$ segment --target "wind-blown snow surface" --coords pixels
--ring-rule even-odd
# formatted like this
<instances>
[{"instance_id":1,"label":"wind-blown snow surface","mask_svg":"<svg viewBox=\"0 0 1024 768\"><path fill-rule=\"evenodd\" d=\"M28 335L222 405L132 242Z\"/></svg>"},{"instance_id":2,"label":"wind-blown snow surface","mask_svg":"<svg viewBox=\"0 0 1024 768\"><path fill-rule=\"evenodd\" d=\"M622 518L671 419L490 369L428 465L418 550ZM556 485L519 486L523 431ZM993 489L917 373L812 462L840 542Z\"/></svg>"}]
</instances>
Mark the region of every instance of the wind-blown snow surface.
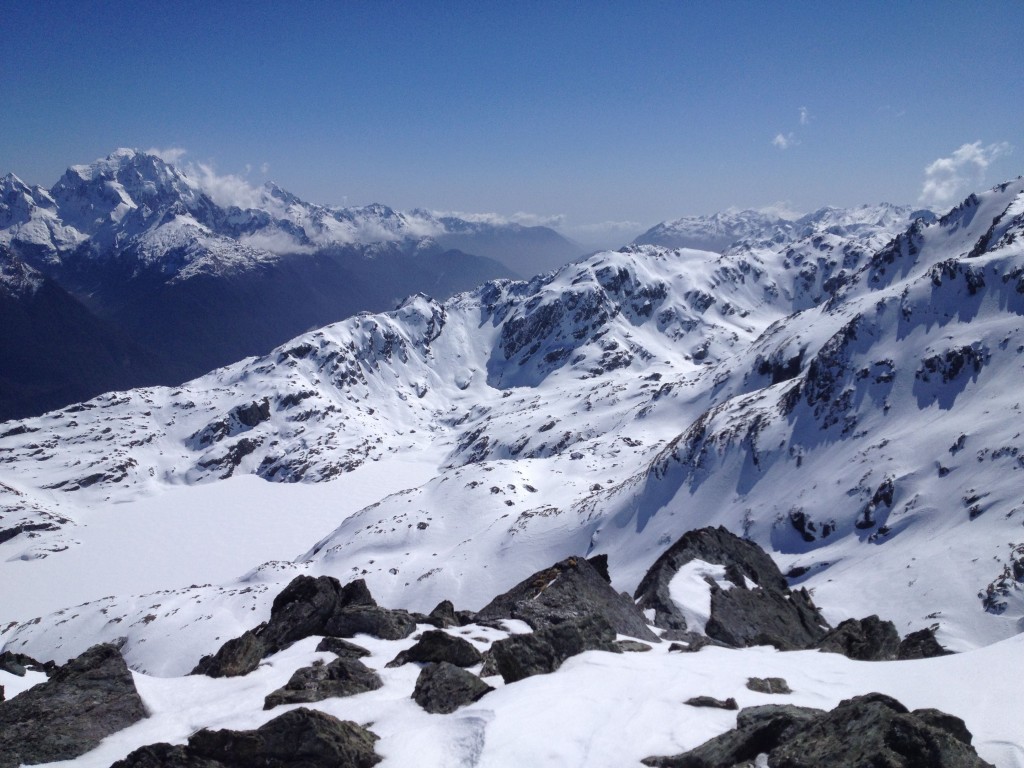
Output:
<instances>
[{"instance_id":1,"label":"wind-blown snow surface","mask_svg":"<svg viewBox=\"0 0 1024 768\"><path fill-rule=\"evenodd\" d=\"M568 555L607 553L615 588L631 591L657 556L686 530L720 523L766 547L833 621L875 613L894 620L901 633L937 624L941 643L965 651L1012 637L1024 628L1023 446L1019 386L1024 355L1024 180L972 197L938 221L919 220L882 247L871 237L826 231L775 245L749 241L720 254L642 245L599 255L528 283L497 281L441 304L420 295L388 315L359 315L174 389L158 388L119 393L0 428L0 529L24 531L0 543L0 579L16 586L0 602L6 648L63 661L99 640L121 640L128 663L157 676L182 674L223 641L267 618L273 595L299 572L365 578L381 604L427 610L444 597L473 610L534 571ZM173 558L158 553L155 574L120 564L110 582L88 576L117 556L109 543L121 514L158 515L195 579L166 566ZM1012 663L1020 644L1014 639L927 669L961 674L973 664ZM74 579L77 607L30 619L55 607L54 584ZM228 509L232 524L218 540L214 525L196 527L198 514ZM501 713L492 715L481 755L500 742ZM127 526L128 550L148 552L141 525ZM766 655L788 669L803 665L807 655ZM993 728L1011 743L1004 755L1020 755L1020 733ZM301 499L295 487L263 483L326 482ZM911 706L943 706L942 694L912 699ZM883 691L890 664L865 677ZM591 754L593 734L565 746ZM674 737L645 753L679 751ZM292 527L269 528L275 515L289 516ZM477 744L479 729L467 722L464 739ZM232 503L217 501L230 477ZM832 685L831 656L820 683ZM177 495L191 511L171 510ZM505 713L528 706L509 699Z\"/></svg>"}]
</instances>

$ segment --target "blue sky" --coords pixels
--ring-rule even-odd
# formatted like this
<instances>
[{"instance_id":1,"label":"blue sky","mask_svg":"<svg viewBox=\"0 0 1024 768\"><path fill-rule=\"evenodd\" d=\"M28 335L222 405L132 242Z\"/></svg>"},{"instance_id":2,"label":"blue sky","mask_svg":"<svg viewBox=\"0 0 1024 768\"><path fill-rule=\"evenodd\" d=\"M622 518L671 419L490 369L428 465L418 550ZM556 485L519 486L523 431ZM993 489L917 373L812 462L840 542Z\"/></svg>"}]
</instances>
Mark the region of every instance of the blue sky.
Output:
<instances>
[{"instance_id":1,"label":"blue sky","mask_svg":"<svg viewBox=\"0 0 1024 768\"><path fill-rule=\"evenodd\" d=\"M526 215L521 220L556 221L579 239L615 231L614 222L630 235L666 218L784 202L795 210L885 201L949 205L972 189L1024 173L1024 16L1020 2L735 2L695 3L297 2L6 2L2 5L4 53L0 60L0 172L13 171L30 183L53 184L67 165L88 162L121 146L188 150L180 161L203 164L217 173L257 184L269 178L312 202L355 205L376 201L400 207Z\"/></svg>"}]
</instances>

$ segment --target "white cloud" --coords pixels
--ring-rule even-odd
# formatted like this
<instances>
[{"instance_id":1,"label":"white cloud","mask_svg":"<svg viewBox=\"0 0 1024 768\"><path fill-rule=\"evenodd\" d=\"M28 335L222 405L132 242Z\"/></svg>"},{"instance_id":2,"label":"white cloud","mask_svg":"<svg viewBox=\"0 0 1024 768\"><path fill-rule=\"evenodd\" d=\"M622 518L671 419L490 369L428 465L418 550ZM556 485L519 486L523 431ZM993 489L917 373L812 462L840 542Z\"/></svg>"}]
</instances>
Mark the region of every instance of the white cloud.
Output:
<instances>
[{"instance_id":1,"label":"white cloud","mask_svg":"<svg viewBox=\"0 0 1024 768\"><path fill-rule=\"evenodd\" d=\"M269 162L263 162L260 167L261 174L265 175L269 173L270 167Z\"/></svg>"},{"instance_id":2,"label":"white cloud","mask_svg":"<svg viewBox=\"0 0 1024 768\"><path fill-rule=\"evenodd\" d=\"M952 203L965 187L983 183L985 171L996 158L1011 152L1012 148L1006 141L983 146L980 140L972 143L962 145L949 156L936 159L925 168L925 177L919 201L931 205L942 205Z\"/></svg>"},{"instance_id":3,"label":"white cloud","mask_svg":"<svg viewBox=\"0 0 1024 768\"><path fill-rule=\"evenodd\" d=\"M278 230L270 230L242 236L239 241L243 245L267 251L276 254L306 254L315 252L315 248L301 243L288 233Z\"/></svg>"},{"instance_id":4,"label":"white cloud","mask_svg":"<svg viewBox=\"0 0 1024 768\"><path fill-rule=\"evenodd\" d=\"M785 150L797 143L792 132L786 135L779 133L772 139L772 144L780 150Z\"/></svg>"},{"instance_id":5,"label":"white cloud","mask_svg":"<svg viewBox=\"0 0 1024 768\"><path fill-rule=\"evenodd\" d=\"M437 217L452 217L461 219L468 222L477 223L484 223L499 226L511 224L518 224L524 226L543 226L555 228L562 226L566 220L564 214L545 215L522 212L517 212L508 216L496 213L472 213L457 211L430 211L431 214Z\"/></svg>"},{"instance_id":6,"label":"white cloud","mask_svg":"<svg viewBox=\"0 0 1024 768\"><path fill-rule=\"evenodd\" d=\"M186 149L178 147L171 147L169 148L151 148L146 150L146 154L155 156L167 163L173 165L178 163L188 152Z\"/></svg>"},{"instance_id":7,"label":"white cloud","mask_svg":"<svg viewBox=\"0 0 1024 768\"><path fill-rule=\"evenodd\" d=\"M223 207L236 206L243 209L250 208L265 208L269 201L263 190L250 184L244 177L233 174L219 175L211 165L204 163L190 163L182 169L189 178L216 203Z\"/></svg>"},{"instance_id":8,"label":"white cloud","mask_svg":"<svg viewBox=\"0 0 1024 768\"><path fill-rule=\"evenodd\" d=\"M810 121L811 116L807 107L802 105L799 109L799 119L800 125L807 125Z\"/></svg>"},{"instance_id":9,"label":"white cloud","mask_svg":"<svg viewBox=\"0 0 1024 768\"><path fill-rule=\"evenodd\" d=\"M791 221L798 219L805 214L804 212L796 210L789 201L776 201L778 202L755 209L760 213Z\"/></svg>"}]
</instances>

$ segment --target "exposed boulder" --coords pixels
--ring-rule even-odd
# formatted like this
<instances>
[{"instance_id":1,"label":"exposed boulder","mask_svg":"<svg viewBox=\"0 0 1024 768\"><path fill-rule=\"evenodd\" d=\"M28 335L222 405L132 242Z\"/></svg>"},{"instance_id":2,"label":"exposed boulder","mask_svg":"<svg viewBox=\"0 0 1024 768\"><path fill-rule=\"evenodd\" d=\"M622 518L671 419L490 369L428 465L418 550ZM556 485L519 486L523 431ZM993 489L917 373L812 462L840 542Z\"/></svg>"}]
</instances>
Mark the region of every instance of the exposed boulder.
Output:
<instances>
[{"instance_id":1,"label":"exposed boulder","mask_svg":"<svg viewBox=\"0 0 1024 768\"><path fill-rule=\"evenodd\" d=\"M427 615L428 623L440 629L449 627L460 626L461 623L456 613L453 603L448 600L443 600Z\"/></svg>"},{"instance_id":2,"label":"exposed boulder","mask_svg":"<svg viewBox=\"0 0 1024 768\"><path fill-rule=\"evenodd\" d=\"M621 652L615 642L616 632L606 619L598 615L589 615L574 621L567 621L532 633L513 635L492 644L489 657L506 683L514 682L533 675L553 672L569 657L590 650Z\"/></svg>"},{"instance_id":3,"label":"exposed boulder","mask_svg":"<svg viewBox=\"0 0 1024 768\"><path fill-rule=\"evenodd\" d=\"M133 678L118 650L112 644L96 645L55 670L50 679L0 704L0 768L73 759L94 748L106 736L121 730L146 717L144 705L136 690Z\"/></svg>"},{"instance_id":4,"label":"exposed boulder","mask_svg":"<svg viewBox=\"0 0 1024 768\"><path fill-rule=\"evenodd\" d=\"M424 710L430 713L446 714L454 711L460 707L476 701L493 689L473 674L445 661L425 666L418 677L412 697Z\"/></svg>"},{"instance_id":5,"label":"exposed boulder","mask_svg":"<svg viewBox=\"0 0 1024 768\"><path fill-rule=\"evenodd\" d=\"M900 642L897 652L897 659L902 660L907 660L938 657L953 653L947 650L940 645L935 637L935 630L931 628L926 628L909 634Z\"/></svg>"},{"instance_id":6,"label":"exposed boulder","mask_svg":"<svg viewBox=\"0 0 1024 768\"><path fill-rule=\"evenodd\" d=\"M845 620L823 637L817 644L817 648L822 651L842 654L852 659L866 661L896 660L900 644L899 635L892 621L883 621L876 614L859 620L853 619Z\"/></svg>"},{"instance_id":7,"label":"exposed boulder","mask_svg":"<svg viewBox=\"0 0 1024 768\"><path fill-rule=\"evenodd\" d=\"M710 582L710 616L704 630L708 637L733 647L769 644L783 650L805 649L812 646L826 634L828 624L818 611L806 590L790 591L784 577L770 557L757 545L736 536L723 527L693 530L687 533L661 555L644 577L635 593L638 608L655 612L654 626L669 630L689 630L684 614L671 595L671 582L683 566L694 560L723 567L729 589Z\"/></svg>"},{"instance_id":8,"label":"exposed boulder","mask_svg":"<svg viewBox=\"0 0 1024 768\"><path fill-rule=\"evenodd\" d=\"M735 728L684 754L668 757L651 757L643 761L646 765L667 768L728 768L753 761L760 755L767 755L767 764L773 768L861 768L866 765L884 768L992 768L979 758L971 745L972 736L959 718L934 710L909 711L896 700L879 693L872 693L842 702L830 712L786 705L753 707L740 711Z\"/></svg>"},{"instance_id":9,"label":"exposed boulder","mask_svg":"<svg viewBox=\"0 0 1024 768\"><path fill-rule=\"evenodd\" d=\"M399 653L394 660L388 663L386 667L397 667L409 662L426 663L446 662L459 667L470 667L482 662L482 655L474 646L465 639L453 636L441 630L431 630L424 633L412 647Z\"/></svg>"},{"instance_id":10,"label":"exposed boulder","mask_svg":"<svg viewBox=\"0 0 1024 768\"><path fill-rule=\"evenodd\" d=\"M534 574L511 589L495 598L477 613L477 621L484 621L510 618L522 620L538 631L587 617L600 616L618 633L652 642L660 641L651 631L643 615L628 597L615 592L603 575L590 561L579 557L570 557L549 568Z\"/></svg>"},{"instance_id":11,"label":"exposed boulder","mask_svg":"<svg viewBox=\"0 0 1024 768\"><path fill-rule=\"evenodd\" d=\"M356 659L340 657L327 664L319 661L308 667L298 669L286 685L265 697L264 709L270 709L283 704L312 703L328 698L349 696L380 688L383 684L378 674Z\"/></svg>"},{"instance_id":12,"label":"exposed boulder","mask_svg":"<svg viewBox=\"0 0 1024 768\"><path fill-rule=\"evenodd\" d=\"M752 677L747 680L746 686L749 690L766 694L774 695L779 694L789 694L793 692L784 678L776 677L760 678Z\"/></svg>"},{"instance_id":13,"label":"exposed boulder","mask_svg":"<svg viewBox=\"0 0 1024 768\"><path fill-rule=\"evenodd\" d=\"M26 674L26 668L22 661L13 653L9 651L0 652L0 670L21 677Z\"/></svg>"},{"instance_id":14,"label":"exposed boulder","mask_svg":"<svg viewBox=\"0 0 1024 768\"><path fill-rule=\"evenodd\" d=\"M369 651L361 646L343 639L335 637L324 637L317 646L316 652L330 652L342 658L357 659L372 655Z\"/></svg>"},{"instance_id":15,"label":"exposed boulder","mask_svg":"<svg viewBox=\"0 0 1024 768\"><path fill-rule=\"evenodd\" d=\"M822 710L790 705L768 705L742 709L738 716L736 728L712 739L691 751L676 756L650 757L641 761L646 765L661 768L731 768L747 761L753 761L758 755L769 752L776 745L821 714Z\"/></svg>"},{"instance_id":16,"label":"exposed boulder","mask_svg":"<svg viewBox=\"0 0 1024 768\"><path fill-rule=\"evenodd\" d=\"M213 655L203 657L191 673L205 675L216 678L242 676L255 670L266 653L266 644L252 631L247 631L239 637L229 640Z\"/></svg>"},{"instance_id":17,"label":"exposed boulder","mask_svg":"<svg viewBox=\"0 0 1024 768\"><path fill-rule=\"evenodd\" d=\"M738 709L738 704L734 698L730 697L724 700L708 696L692 697L684 702L687 705L695 707L716 708L733 711Z\"/></svg>"},{"instance_id":18,"label":"exposed boulder","mask_svg":"<svg viewBox=\"0 0 1024 768\"><path fill-rule=\"evenodd\" d=\"M398 640L410 636L415 632L417 624L413 615L403 610L360 605L345 608L337 612L327 622L322 633L340 637L351 637L357 634L366 634L386 640Z\"/></svg>"},{"instance_id":19,"label":"exposed boulder","mask_svg":"<svg viewBox=\"0 0 1024 768\"><path fill-rule=\"evenodd\" d=\"M375 734L349 721L342 721L322 712L303 708L298 708L287 712L252 731L202 730L193 735L186 746L155 744L136 750L110 768L241 768L257 766L275 768L370 768L382 759L374 752Z\"/></svg>"}]
</instances>

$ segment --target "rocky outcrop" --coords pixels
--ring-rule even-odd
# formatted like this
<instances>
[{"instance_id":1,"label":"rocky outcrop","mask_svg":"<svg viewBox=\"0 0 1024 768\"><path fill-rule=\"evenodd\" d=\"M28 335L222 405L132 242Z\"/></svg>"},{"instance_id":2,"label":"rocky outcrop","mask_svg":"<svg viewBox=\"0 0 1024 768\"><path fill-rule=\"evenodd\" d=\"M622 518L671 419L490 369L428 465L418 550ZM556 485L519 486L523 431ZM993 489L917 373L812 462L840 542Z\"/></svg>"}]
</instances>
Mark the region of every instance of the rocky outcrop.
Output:
<instances>
[{"instance_id":1,"label":"rocky outcrop","mask_svg":"<svg viewBox=\"0 0 1024 768\"><path fill-rule=\"evenodd\" d=\"M569 657L590 650L600 650L618 653L622 651L615 643L616 632L609 622L601 616L589 615L574 621L568 621L529 633L514 635L493 644L489 654L490 662L506 683L516 682L532 675L554 672Z\"/></svg>"},{"instance_id":2,"label":"rocky outcrop","mask_svg":"<svg viewBox=\"0 0 1024 768\"><path fill-rule=\"evenodd\" d=\"M227 641L214 655L203 657L191 674L201 674L216 678L242 676L255 670L266 653L266 647L262 640L252 631L248 631L239 637Z\"/></svg>"},{"instance_id":3,"label":"rocky outcrop","mask_svg":"<svg viewBox=\"0 0 1024 768\"><path fill-rule=\"evenodd\" d=\"M992 768L980 759L971 745L972 736L960 718L930 709L910 711L894 699L877 692L843 701L830 712L787 705L746 708L738 714L736 728L709 741L694 750L677 756L646 758L643 763L664 768L729 768L767 754L767 764L773 768L860 768L864 766L884 766L888 768Z\"/></svg>"},{"instance_id":4,"label":"rocky outcrop","mask_svg":"<svg viewBox=\"0 0 1024 768\"><path fill-rule=\"evenodd\" d=\"M729 589L710 582L711 610L704 632L709 637L733 648L767 644L783 650L810 648L826 634L828 624L818 611L806 590L790 591L784 577L770 557L758 545L735 536L723 527L700 529L688 532L665 552L648 571L635 592L638 607L643 610L654 610L654 625L667 630L680 631L691 630L681 609L671 598L670 583L682 567L694 560L723 567Z\"/></svg>"},{"instance_id":5,"label":"rocky outcrop","mask_svg":"<svg viewBox=\"0 0 1024 768\"><path fill-rule=\"evenodd\" d=\"M369 651L361 646L343 639L334 637L326 637L321 640L316 649L317 652L330 652L341 658L358 659L371 655Z\"/></svg>"},{"instance_id":6,"label":"rocky outcrop","mask_svg":"<svg viewBox=\"0 0 1024 768\"><path fill-rule=\"evenodd\" d=\"M202 730L191 736L186 746L155 744L138 749L110 768L250 768L255 765L271 768L370 768L382 759L374 752L375 734L349 721L342 721L322 712L300 708L285 713L252 731Z\"/></svg>"},{"instance_id":7,"label":"rocky outcrop","mask_svg":"<svg viewBox=\"0 0 1024 768\"><path fill-rule=\"evenodd\" d=\"M476 701L493 689L476 676L455 665L442 661L425 667L418 676L412 698L428 713L445 714L452 712L462 706Z\"/></svg>"},{"instance_id":8,"label":"rocky outcrop","mask_svg":"<svg viewBox=\"0 0 1024 768\"><path fill-rule=\"evenodd\" d=\"M600 617L612 627L615 632L651 642L658 642L659 638L651 632L643 615L628 597L615 592L600 569L584 558L570 557L549 568L534 574L511 589L495 598L477 613L477 621L483 621L510 618L523 620L536 630L548 629L564 623L591 617Z\"/></svg>"},{"instance_id":9,"label":"rocky outcrop","mask_svg":"<svg viewBox=\"0 0 1024 768\"><path fill-rule=\"evenodd\" d=\"M818 642L817 647L821 651L839 653L856 660L869 661L896 660L901 643L895 625L890 621L883 621L876 614L860 620L852 619L845 620Z\"/></svg>"},{"instance_id":10,"label":"rocky outcrop","mask_svg":"<svg viewBox=\"0 0 1024 768\"><path fill-rule=\"evenodd\" d=\"M0 768L73 759L94 748L104 738L146 717L144 705L136 690L133 678L118 650L113 645L97 645L55 670L50 679L0 704Z\"/></svg>"},{"instance_id":11,"label":"rocky outcrop","mask_svg":"<svg viewBox=\"0 0 1024 768\"><path fill-rule=\"evenodd\" d=\"M299 669L294 673L286 685L265 697L264 709L269 709L284 704L311 703L334 697L344 697L380 688L383 684L378 674L356 659L340 657L329 663L315 662L311 666Z\"/></svg>"},{"instance_id":12,"label":"rocky outcrop","mask_svg":"<svg viewBox=\"0 0 1024 768\"><path fill-rule=\"evenodd\" d=\"M952 653L941 646L935 637L935 628L926 628L909 634L900 642L897 652L897 659L904 660L930 658L947 655Z\"/></svg>"},{"instance_id":13,"label":"rocky outcrop","mask_svg":"<svg viewBox=\"0 0 1024 768\"><path fill-rule=\"evenodd\" d=\"M386 667L396 667L410 662L425 663L433 663L446 662L459 667L470 667L482 662L482 655L473 645L464 639L450 635L440 630L426 631L413 646L397 655L395 659L388 663Z\"/></svg>"}]
</instances>

